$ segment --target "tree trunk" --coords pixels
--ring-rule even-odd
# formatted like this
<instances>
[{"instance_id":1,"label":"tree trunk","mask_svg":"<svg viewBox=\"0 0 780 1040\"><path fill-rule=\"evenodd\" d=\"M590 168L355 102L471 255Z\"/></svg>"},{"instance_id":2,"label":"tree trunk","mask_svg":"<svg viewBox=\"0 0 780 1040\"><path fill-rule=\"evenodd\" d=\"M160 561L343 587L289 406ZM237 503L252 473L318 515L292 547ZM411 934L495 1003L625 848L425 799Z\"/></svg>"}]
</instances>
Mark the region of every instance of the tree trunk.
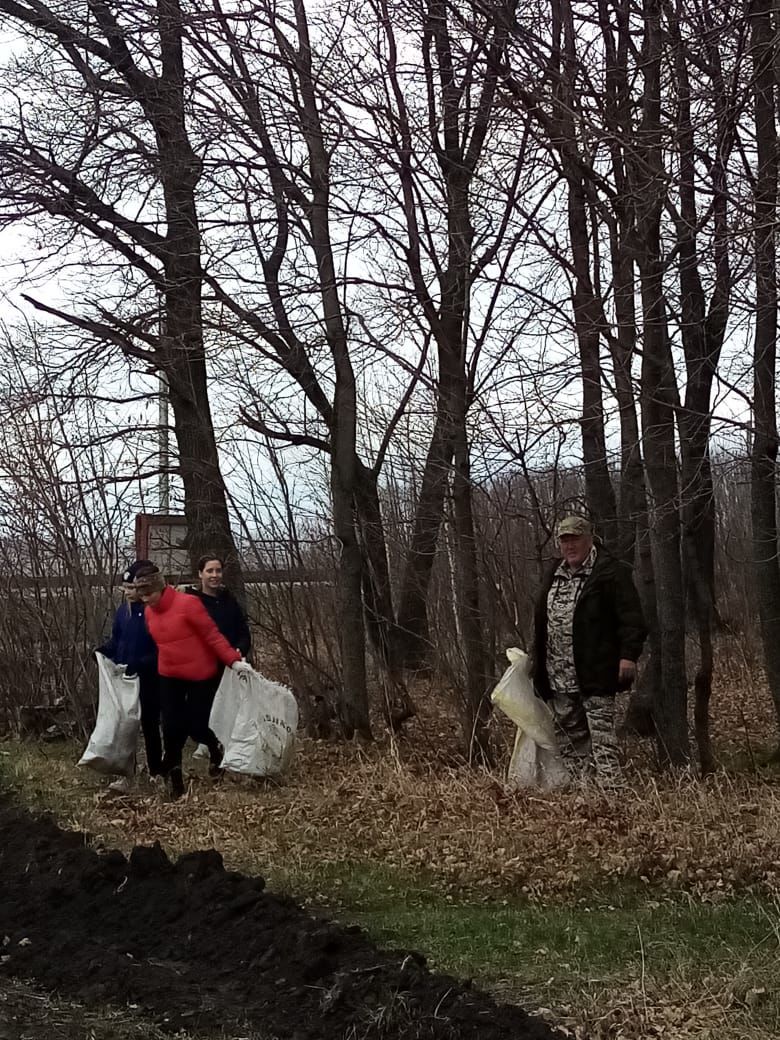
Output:
<instances>
[{"instance_id":1,"label":"tree trunk","mask_svg":"<svg viewBox=\"0 0 780 1040\"><path fill-rule=\"evenodd\" d=\"M687 685L685 661L685 616L680 544L680 528L677 504L678 486L673 410L669 401L669 392L674 373L666 331L662 293L660 261L647 259L640 267L641 288L644 314L644 347L641 391L645 465L651 498L650 538L656 587L660 645L660 685L656 690L653 712L660 758L673 765L686 765L689 758L689 745L687 715Z\"/></svg>"},{"instance_id":2,"label":"tree trunk","mask_svg":"<svg viewBox=\"0 0 780 1040\"><path fill-rule=\"evenodd\" d=\"M417 712L405 684L403 672L403 646L395 619L384 528L375 472L358 463L356 505L363 558L363 593L366 628L370 642L381 665L386 683L385 708L386 719L392 730L396 730Z\"/></svg>"},{"instance_id":3,"label":"tree trunk","mask_svg":"<svg viewBox=\"0 0 780 1040\"><path fill-rule=\"evenodd\" d=\"M239 558L230 526L225 487L219 463L209 404L204 361L180 356L165 365L177 443L180 469L184 490L184 510L187 528L187 546L194 575L198 558L211 552L225 560L225 581L239 597L243 595L243 583ZM163 354L170 348L163 346ZM174 346L172 353L179 354Z\"/></svg>"},{"instance_id":4,"label":"tree trunk","mask_svg":"<svg viewBox=\"0 0 780 1040\"><path fill-rule=\"evenodd\" d=\"M642 737L655 735L655 726L652 716L652 703L661 684L661 652L656 593L648 517L646 484L631 368L636 344L635 284L633 266L626 249L627 230L618 224L613 231L612 259L617 335L610 340L610 346L620 421L621 455L618 554L636 569L638 591L648 631L647 661L643 669L641 680L631 691L625 724L627 729Z\"/></svg>"},{"instance_id":5,"label":"tree trunk","mask_svg":"<svg viewBox=\"0 0 780 1040\"><path fill-rule=\"evenodd\" d=\"M362 591L362 560L355 509L359 480L356 449L357 417L357 391L339 290L329 223L331 174L329 153L326 145L318 106L306 9L303 0L293 0L299 46L296 57L301 99L302 125L308 153L312 192L309 218L312 246L316 258L324 328L335 371L331 433L331 487L335 534L340 543L341 551L338 579L339 625L342 665L341 714L346 736L357 734L371 740L366 679L365 642Z\"/></svg>"},{"instance_id":6,"label":"tree trunk","mask_svg":"<svg viewBox=\"0 0 780 1040\"><path fill-rule=\"evenodd\" d=\"M661 654L655 582L650 541L646 486L632 366L636 351L637 324L634 255L631 245L633 210L633 194L628 172L633 145L627 138L633 118L628 70L628 62L631 49L629 6L624 2L608 5L606 0L599 0L599 18L607 62L605 81L605 115L610 135L609 145L613 177L617 193L613 204L614 214L609 226L615 317L615 329L608 341L613 364L614 382L619 415L621 449L617 554L636 569L638 590L648 631L647 659L639 681L631 691L625 724L627 730L646 737L655 734L652 704L661 683Z\"/></svg>"},{"instance_id":7,"label":"tree trunk","mask_svg":"<svg viewBox=\"0 0 780 1040\"><path fill-rule=\"evenodd\" d=\"M453 510L456 538L456 599L455 608L458 612L463 642L466 684L464 691L462 725L469 755L487 764L492 764L486 729L490 714L490 703L487 695L492 683L485 651L482 613L480 609L479 582L474 524L469 452L464 420L456 449L452 488Z\"/></svg>"},{"instance_id":8,"label":"tree trunk","mask_svg":"<svg viewBox=\"0 0 780 1040\"><path fill-rule=\"evenodd\" d=\"M420 492L415 512L412 540L405 563L398 612L398 631L404 667L414 671L422 666L430 650L427 603L428 591L444 513L444 506L451 468L454 442L452 426L444 396L439 391L435 425L425 464Z\"/></svg>"},{"instance_id":9,"label":"tree trunk","mask_svg":"<svg viewBox=\"0 0 780 1040\"><path fill-rule=\"evenodd\" d=\"M602 539L609 548L615 549L618 535L616 499L607 457L601 373L600 349L602 322L602 306L595 293L591 273L591 251L586 190L583 174L574 159L578 150L577 128L574 116L578 109L576 81L577 57L572 8L568 0L553 0L553 60L563 67L557 92L556 118L560 138L553 143L559 149L567 187L567 205L569 236L575 276L573 307L582 385L582 408L581 431L586 495L588 506ZM560 34L563 38L563 61L560 62Z\"/></svg>"},{"instance_id":10,"label":"tree trunk","mask_svg":"<svg viewBox=\"0 0 780 1040\"><path fill-rule=\"evenodd\" d=\"M335 453L331 469L331 485L334 532L340 543L340 554L337 578L337 594L338 612L336 620L341 650L342 686L339 692L339 712L344 735L350 740L356 733L367 740L372 737L368 708L366 681L364 623L362 597L363 560L357 536L353 505L353 491L350 458L344 468Z\"/></svg>"},{"instance_id":11,"label":"tree trunk","mask_svg":"<svg viewBox=\"0 0 780 1040\"><path fill-rule=\"evenodd\" d=\"M652 557L656 584L660 641L661 684L657 691L653 711L660 759L673 765L686 765L689 759L685 654L685 617L681 557L674 405L677 397L675 373L667 329L663 287L660 226L664 179L661 152L660 116L661 102L661 59L660 0L644 0L644 70L643 115L638 137L635 169L638 218L637 231L643 322L643 347L641 401L644 441L644 458L651 501L650 524Z\"/></svg>"},{"instance_id":12,"label":"tree trunk","mask_svg":"<svg viewBox=\"0 0 780 1040\"><path fill-rule=\"evenodd\" d=\"M780 721L780 568L778 561L776 488L778 443L776 412L776 368L777 302L775 233L777 214L778 139L775 117L775 29L772 18L773 0L756 0L751 9L751 45L753 68L757 168L755 186L755 260L756 306L754 349L754 430L751 457L751 503L755 583L767 679L777 715Z\"/></svg>"},{"instance_id":13,"label":"tree trunk","mask_svg":"<svg viewBox=\"0 0 780 1040\"><path fill-rule=\"evenodd\" d=\"M188 533L188 548L194 572L197 559L206 552L214 552L225 559L226 581L242 596L241 568L229 520L225 486L221 473L209 401L205 354L202 330L202 300L201 237L195 197L202 166L191 147L187 134L184 103L184 71L182 45L182 14L178 0L158 0L158 13L161 48L161 73L156 94L147 104L157 139L167 225L164 262L165 278L165 331L161 344L161 360L168 382L184 490L184 504Z\"/></svg>"},{"instance_id":14,"label":"tree trunk","mask_svg":"<svg viewBox=\"0 0 780 1040\"><path fill-rule=\"evenodd\" d=\"M728 216L727 165L734 129L729 115L718 42L714 33L707 45L708 65L704 68L711 81L717 129L709 164L712 192L704 197L704 205L713 207L715 276L708 307L697 241L700 218L697 205L696 142L692 111L692 93L689 77L689 50L675 12L669 11L669 27L674 48L677 85L677 145L679 156L679 213L676 217L680 291L681 331L686 363L685 400L679 414L683 494L682 509L685 576L689 603L697 625L699 640L699 663L695 680L695 729L702 774L715 768L709 729L709 708L713 676L713 631L715 616L715 508L710 454L711 396L727 323L731 285Z\"/></svg>"}]
</instances>

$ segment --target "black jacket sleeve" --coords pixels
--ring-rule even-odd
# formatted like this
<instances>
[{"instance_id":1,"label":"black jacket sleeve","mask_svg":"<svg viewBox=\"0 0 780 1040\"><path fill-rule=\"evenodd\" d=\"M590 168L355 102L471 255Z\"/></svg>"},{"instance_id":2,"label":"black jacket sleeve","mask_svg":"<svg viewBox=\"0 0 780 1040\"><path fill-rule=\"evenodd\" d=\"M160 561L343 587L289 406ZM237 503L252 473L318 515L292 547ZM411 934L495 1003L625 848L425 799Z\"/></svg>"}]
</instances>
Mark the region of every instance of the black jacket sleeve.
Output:
<instances>
[{"instance_id":1,"label":"black jacket sleeve","mask_svg":"<svg viewBox=\"0 0 780 1040\"><path fill-rule=\"evenodd\" d=\"M534 691L539 698L546 701L552 699L552 691L550 687L547 666L547 598L560 560L556 559L549 562L543 575L541 588L535 601L534 618L534 636L531 654L530 673L534 686Z\"/></svg>"},{"instance_id":2,"label":"black jacket sleeve","mask_svg":"<svg viewBox=\"0 0 780 1040\"><path fill-rule=\"evenodd\" d=\"M234 646L241 652L242 656L246 658L249 654L251 649L251 635L246 615L237 600L232 600L233 615L232 624L234 636Z\"/></svg>"}]
</instances>

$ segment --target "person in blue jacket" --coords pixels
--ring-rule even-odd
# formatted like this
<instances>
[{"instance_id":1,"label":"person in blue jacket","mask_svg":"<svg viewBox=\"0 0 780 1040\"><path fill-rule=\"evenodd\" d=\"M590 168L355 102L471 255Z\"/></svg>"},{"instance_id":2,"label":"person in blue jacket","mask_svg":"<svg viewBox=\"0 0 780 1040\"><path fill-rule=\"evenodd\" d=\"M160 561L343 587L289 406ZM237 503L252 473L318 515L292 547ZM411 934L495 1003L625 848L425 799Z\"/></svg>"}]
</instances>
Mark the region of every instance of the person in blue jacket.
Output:
<instances>
[{"instance_id":1,"label":"person in blue jacket","mask_svg":"<svg viewBox=\"0 0 780 1040\"><path fill-rule=\"evenodd\" d=\"M111 636L97 651L118 665L125 665L127 676L138 675L141 713L141 725L146 751L147 764L150 777L162 776L161 708L157 664L157 647L148 631L144 615L144 605L139 599L134 583L138 570L152 567L151 561L137 560L124 572L122 578L125 600L118 608L113 620ZM110 789L123 794L131 788L131 777L122 777L110 785Z\"/></svg>"}]
</instances>

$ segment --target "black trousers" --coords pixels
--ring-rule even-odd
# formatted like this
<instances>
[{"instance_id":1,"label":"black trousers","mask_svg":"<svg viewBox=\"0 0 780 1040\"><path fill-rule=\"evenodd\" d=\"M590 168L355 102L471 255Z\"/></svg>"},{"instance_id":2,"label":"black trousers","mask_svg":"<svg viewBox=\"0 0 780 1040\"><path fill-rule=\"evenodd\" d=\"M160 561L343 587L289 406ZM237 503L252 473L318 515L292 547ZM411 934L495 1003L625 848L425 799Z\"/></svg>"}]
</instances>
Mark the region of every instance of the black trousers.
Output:
<instances>
[{"instance_id":1,"label":"black trousers","mask_svg":"<svg viewBox=\"0 0 780 1040\"><path fill-rule=\"evenodd\" d=\"M141 712L141 727L145 743L147 763L150 775L159 775L162 771L162 741L160 728L161 718L160 680L156 671L139 671L139 693Z\"/></svg>"},{"instance_id":2,"label":"black trousers","mask_svg":"<svg viewBox=\"0 0 780 1040\"><path fill-rule=\"evenodd\" d=\"M218 764L220 757L220 746L216 736L208 725L212 706L221 675L219 671L215 676L207 680L197 681L160 677L164 749L162 771L165 776L173 769L181 767L183 750L188 737L197 743L208 746L212 762Z\"/></svg>"}]
</instances>

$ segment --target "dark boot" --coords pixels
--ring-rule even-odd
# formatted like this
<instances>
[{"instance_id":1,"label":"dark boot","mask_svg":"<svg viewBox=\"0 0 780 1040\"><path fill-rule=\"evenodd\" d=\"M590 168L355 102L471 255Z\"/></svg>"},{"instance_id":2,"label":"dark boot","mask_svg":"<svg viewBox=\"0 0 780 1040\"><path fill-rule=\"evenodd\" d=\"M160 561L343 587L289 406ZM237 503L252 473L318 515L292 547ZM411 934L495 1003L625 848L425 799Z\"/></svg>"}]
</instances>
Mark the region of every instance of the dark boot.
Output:
<instances>
[{"instance_id":1,"label":"dark boot","mask_svg":"<svg viewBox=\"0 0 780 1040\"><path fill-rule=\"evenodd\" d=\"M210 764L208 770L208 775L213 778L217 778L223 775L224 771L220 766L224 757L224 746L218 741L216 747L212 752Z\"/></svg>"},{"instance_id":2,"label":"dark boot","mask_svg":"<svg viewBox=\"0 0 780 1040\"><path fill-rule=\"evenodd\" d=\"M180 767L174 767L168 774L167 778L170 796L174 800L181 798L185 792L185 788L182 770Z\"/></svg>"}]
</instances>

